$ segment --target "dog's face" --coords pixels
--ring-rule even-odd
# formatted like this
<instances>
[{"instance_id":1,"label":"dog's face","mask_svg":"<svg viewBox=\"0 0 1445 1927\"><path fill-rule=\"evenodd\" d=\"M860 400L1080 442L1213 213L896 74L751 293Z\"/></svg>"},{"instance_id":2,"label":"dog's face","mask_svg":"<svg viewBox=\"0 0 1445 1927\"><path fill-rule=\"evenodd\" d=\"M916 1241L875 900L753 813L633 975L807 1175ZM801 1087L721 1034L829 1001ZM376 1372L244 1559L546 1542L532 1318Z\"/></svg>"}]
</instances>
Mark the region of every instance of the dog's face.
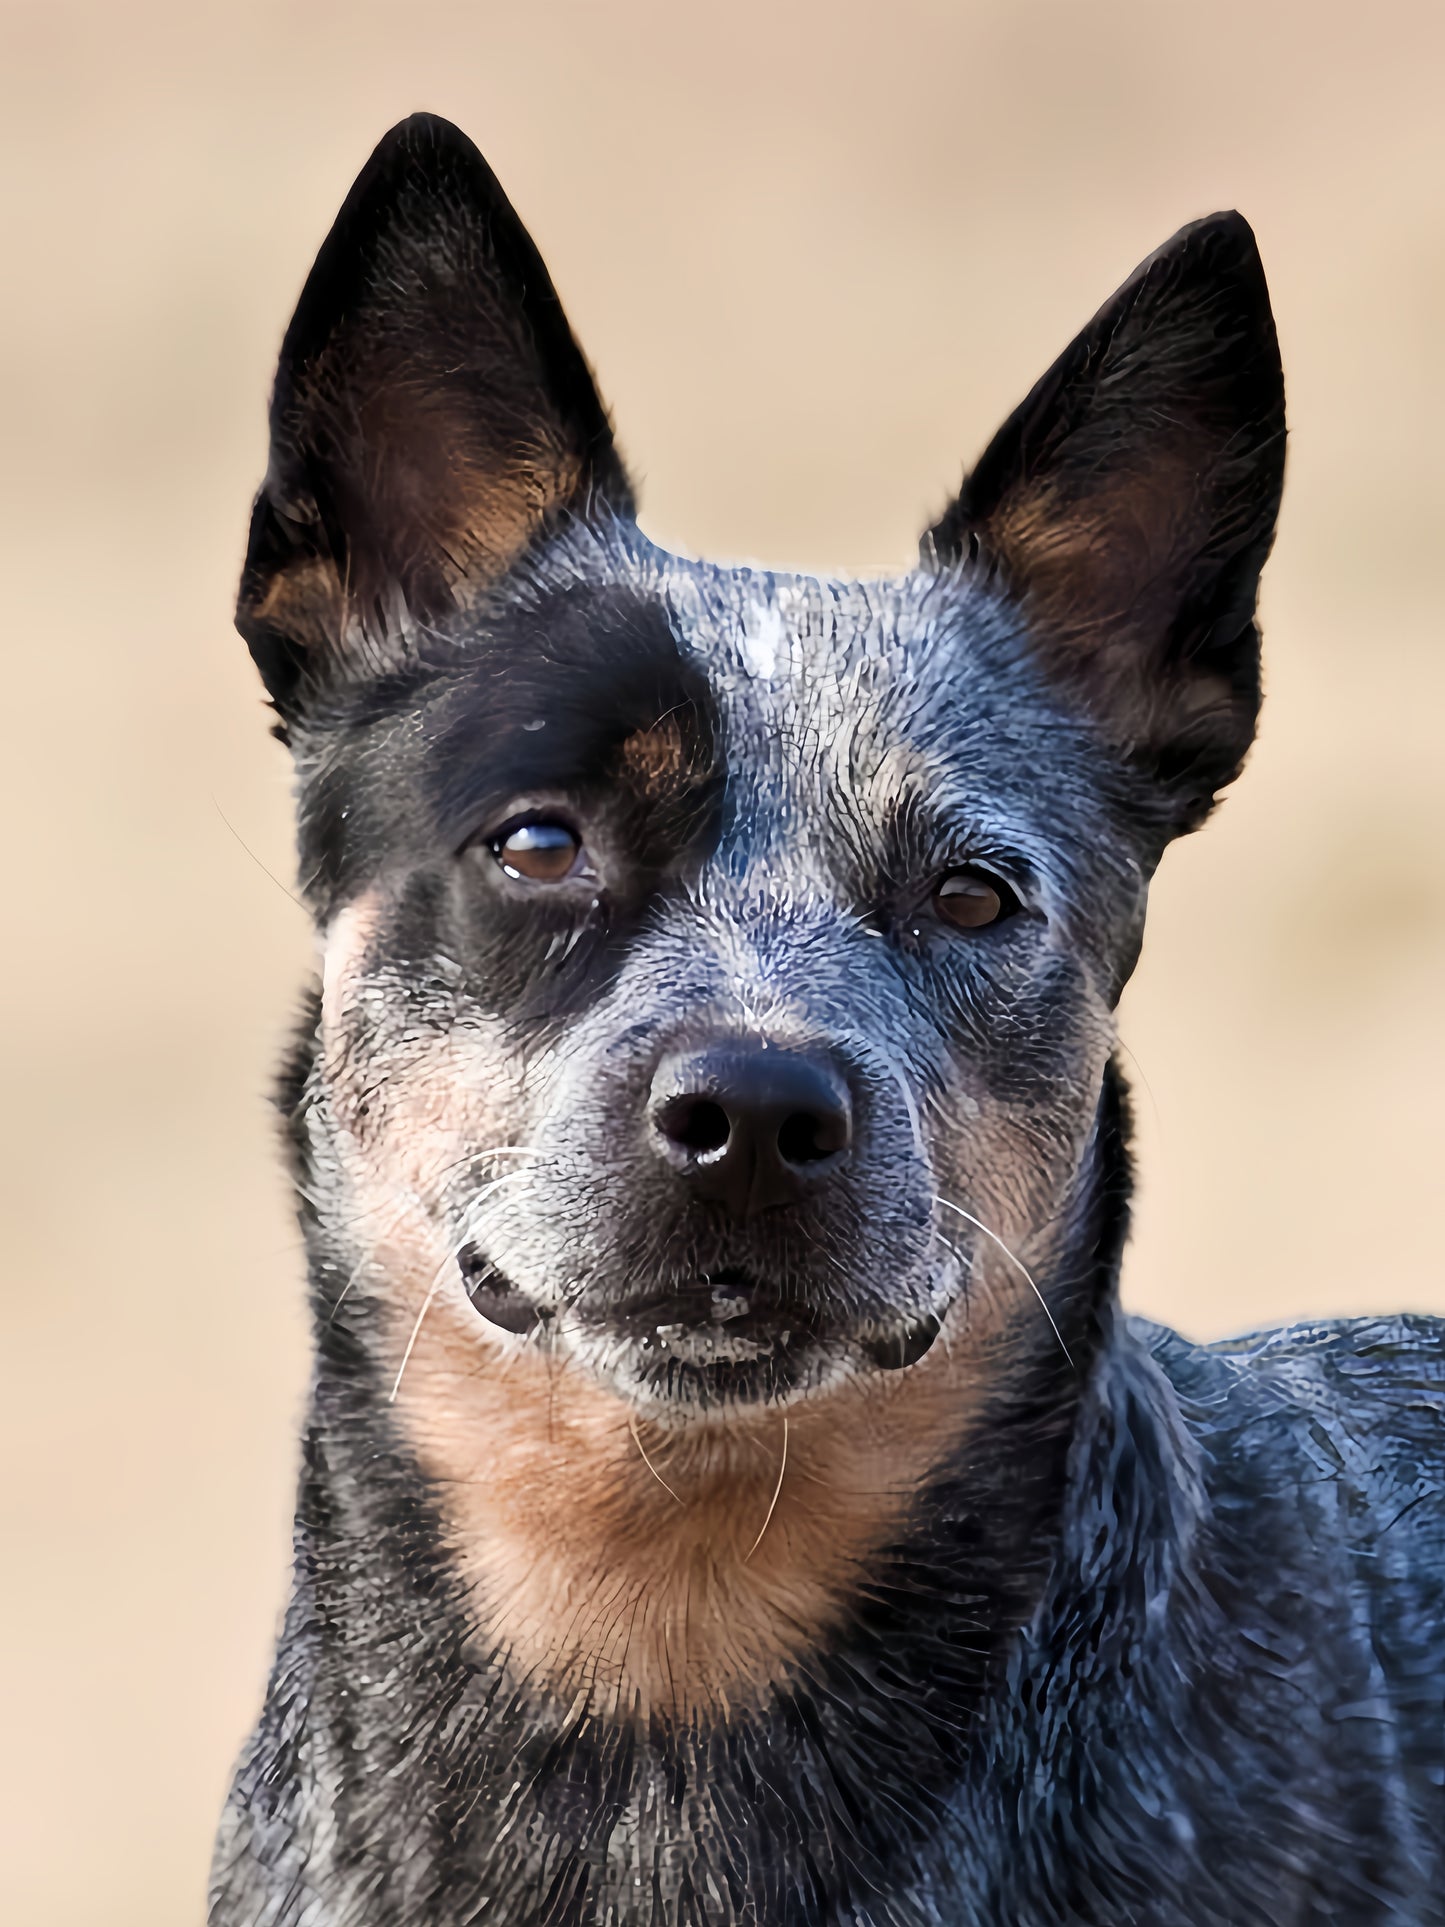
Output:
<instances>
[{"instance_id":1,"label":"dog's face","mask_svg":"<svg viewBox=\"0 0 1445 1927\"><path fill-rule=\"evenodd\" d=\"M859 587L678 565L617 534L557 543L523 590L429 636L396 684L342 698L327 729L298 743L313 867L327 899L322 1073L335 1119L363 1164L366 1208L416 1196L446 1288L470 1293L481 1341L504 1353L542 1344L658 1416L704 1415L740 1401L783 1401L919 1361L962 1300L982 1245L1000 1260L988 1270L1041 1343L1056 1343L1025 1280L1059 1230L1093 1124L1117 994L1137 947L1150 853L1087 730L1054 701L995 597L981 585L934 576Z\"/></svg>"},{"instance_id":2,"label":"dog's face","mask_svg":"<svg viewBox=\"0 0 1445 1927\"><path fill-rule=\"evenodd\" d=\"M1249 232L1235 216L1198 224L1144 265L1006 424L904 578L856 584L695 565L658 552L640 533L601 405L537 256L475 150L443 123L413 121L382 144L326 243L287 338L273 411L273 458L253 524L240 616L297 758L304 880L322 930L324 994L307 1129L339 1290L373 1309L386 1363L443 1389L420 1432L467 1425L498 1383L516 1401L543 1360L549 1398L675 1434L851 1398L870 1413L916 1410L925 1466L962 1408L958 1379L1062 1343L1072 1280L1060 1268L1099 1109L1115 1004L1139 946L1148 880L1166 838L1197 823L1247 751L1258 702L1255 588L1277 510L1283 446L1281 379L1264 284Z\"/></svg>"}]
</instances>

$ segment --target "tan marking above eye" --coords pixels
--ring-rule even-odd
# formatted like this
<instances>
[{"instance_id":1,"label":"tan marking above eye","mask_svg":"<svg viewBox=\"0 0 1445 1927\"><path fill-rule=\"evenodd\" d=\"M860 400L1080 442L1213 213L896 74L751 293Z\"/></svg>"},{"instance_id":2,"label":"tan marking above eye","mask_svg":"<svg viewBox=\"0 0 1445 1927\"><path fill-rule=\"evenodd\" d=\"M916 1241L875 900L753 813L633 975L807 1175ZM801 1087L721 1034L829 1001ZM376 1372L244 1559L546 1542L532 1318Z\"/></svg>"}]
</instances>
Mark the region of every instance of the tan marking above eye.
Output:
<instances>
[{"instance_id":1,"label":"tan marking above eye","mask_svg":"<svg viewBox=\"0 0 1445 1927\"><path fill-rule=\"evenodd\" d=\"M689 773L687 747L682 729L676 716L665 716L650 727L634 732L623 741L619 755L619 765L624 775L650 796L667 797L679 789Z\"/></svg>"},{"instance_id":2,"label":"tan marking above eye","mask_svg":"<svg viewBox=\"0 0 1445 1927\"><path fill-rule=\"evenodd\" d=\"M974 870L960 870L945 876L935 888L934 902L940 916L953 927L960 929L977 929L993 924L1004 915L1010 904L1005 885Z\"/></svg>"},{"instance_id":3,"label":"tan marking above eye","mask_svg":"<svg viewBox=\"0 0 1445 1927\"><path fill-rule=\"evenodd\" d=\"M491 844L494 856L507 875L526 881L540 883L556 883L566 880L576 868L583 851L578 834L565 824L555 821L537 820L519 824Z\"/></svg>"}]
</instances>

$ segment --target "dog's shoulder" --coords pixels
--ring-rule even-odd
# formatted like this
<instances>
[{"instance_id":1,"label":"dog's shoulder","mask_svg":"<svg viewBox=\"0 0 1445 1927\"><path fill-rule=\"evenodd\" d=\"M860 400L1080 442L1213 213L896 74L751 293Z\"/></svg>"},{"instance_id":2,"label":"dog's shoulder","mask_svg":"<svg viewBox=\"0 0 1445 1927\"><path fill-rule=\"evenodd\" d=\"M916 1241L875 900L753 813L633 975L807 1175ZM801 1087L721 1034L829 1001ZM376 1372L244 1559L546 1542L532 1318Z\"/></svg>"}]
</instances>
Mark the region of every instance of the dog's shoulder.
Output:
<instances>
[{"instance_id":1,"label":"dog's shoulder","mask_svg":"<svg viewBox=\"0 0 1445 1927\"><path fill-rule=\"evenodd\" d=\"M1204 1345L1192 1344L1173 1332L1134 1318L1127 1322L1172 1383L1201 1440L1216 1451L1231 1446L1248 1458L1250 1440L1271 1429L1293 1438L1324 1479L1355 1492L1373 1510L1396 1493L1427 1514L1445 1504L1445 1320L1422 1315L1401 1315L1299 1324Z\"/></svg>"},{"instance_id":2,"label":"dog's shoulder","mask_svg":"<svg viewBox=\"0 0 1445 1927\"><path fill-rule=\"evenodd\" d=\"M1403 1313L1395 1316L1301 1324L1201 1346L1143 1320L1129 1319L1131 1331L1172 1385L1189 1429L1202 1451L1207 1484L1222 1491L1266 1483L1277 1497L1282 1481L1297 1481L1303 1510L1333 1537L1390 1569L1406 1566L1445 1592L1445 1320Z\"/></svg>"},{"instance_id":3,"label":"dog's shoulder","mask_svg":"<svg viewBox=\"0 0 1445 1927\"><path fill-rule=\"evenodd\" d=\"M1445 1388L1445 1320L1415 1314L1297 1325L1202 1347L1133 1320L1134 1329L1174 1388L1187 1427L1197 1443L1211 1511L1264 1591L1297 1587L1304 1598L1331 1592L1353 1623L1356 1645L1367 1660L1359 1696L1335 1715L1393 1730L1393 1759L1417 1802L1427 1788L1440 1825L1439 1789L1445 1776Z\"/></svg>"}]
</instances>

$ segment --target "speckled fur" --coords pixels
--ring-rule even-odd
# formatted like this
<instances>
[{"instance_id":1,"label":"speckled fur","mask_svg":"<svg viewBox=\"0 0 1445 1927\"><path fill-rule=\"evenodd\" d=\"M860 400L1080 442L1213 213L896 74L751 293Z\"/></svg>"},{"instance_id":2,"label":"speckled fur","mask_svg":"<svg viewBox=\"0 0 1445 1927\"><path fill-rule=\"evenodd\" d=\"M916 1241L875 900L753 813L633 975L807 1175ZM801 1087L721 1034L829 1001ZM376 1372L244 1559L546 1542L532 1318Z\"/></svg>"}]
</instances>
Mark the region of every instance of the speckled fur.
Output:
<instances>
[{"instance_id":1,"label":"speckled fur","mask_svg":"<svg viewBox=\"0 0 1445 1927\"><path fill-rule=\"evenodd\" d=\"M1445 1922L1445 1348L1429 1320L1368 1321L1199 1348L1116 1309L1131 1174L1112 1013L1139 949L1149 878L1169 836L1194 824L1245 753L1258 692L1252 600L1278 497L1282 420L1267 303L1246 346L1249 428L1226 432L1216 368L1230 329L1171 300L1183 274L1255 274L1242 223L1183 237L1002 433L905 577L853 584L681 561L641 536L605 422L536 258L473 149L445 125L418 119L389 137L343 213L288 336L240 615L296 756L302 861L324 961L282 1094L311 1260L317 1358L297 1514L295 1587L260 1725L240 1764L215 1855L211 1927L1066 1927L1348 1927ZM636 1126L660 1054L721 1032L828 1052L848 1069L860 1119L852 1163L825 1199L729 1226L683 1202ZM607 1320L635 1282L743 1264L784 1276L831 1333L762 1398L702 1395L687 1372L661 1376ZM541 908L500 879L477 833L560 797L584 823L603 873L596 892ZM1087 386L1148 302L1181 341L1167 392L1200 404L1103 420ZM928 879L973 861L1018 879L1021 914L966 940L931 916ZM438 456L376 374L376 342L428 341L427 302L445 308L444 346L415 356L408 409L440 381L463 420ZM539 1337L501 1333L472 1309L455 1259L474 1245L544 1314ZM941 1336L908 1370L870 1364L880 1339L931 1314ZM1145 490L1141 447L1183 423ZM444 497L434 511L394 478L407 464ZM508 398L505 435L485 413L490 382ZM368 320L383 287L405 326Z\"/></svg>"}]
</instances>

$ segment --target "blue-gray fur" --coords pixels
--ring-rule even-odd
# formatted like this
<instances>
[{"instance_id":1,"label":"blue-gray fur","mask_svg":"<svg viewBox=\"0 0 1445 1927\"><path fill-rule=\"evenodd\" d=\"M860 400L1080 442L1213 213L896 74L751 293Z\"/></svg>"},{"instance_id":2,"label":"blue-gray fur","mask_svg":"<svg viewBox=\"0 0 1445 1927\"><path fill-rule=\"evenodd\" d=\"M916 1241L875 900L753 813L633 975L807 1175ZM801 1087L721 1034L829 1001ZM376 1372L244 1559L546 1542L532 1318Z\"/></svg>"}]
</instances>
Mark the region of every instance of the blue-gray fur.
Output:
<instances>
[{"instance_id":1,"label":"blue-gray fur","mask_svg":"<svg viewBox=\"0 0 1445 1927\"><path fill-rule=\"evenodd\" d=\"M536 445L581 492L543 505L526 551L476 587L459 566L454 516L439 560L413 524L355 564L366 518L294 424L333 406L338 377L308 288L301 359L282 363L271 480L258 508L241 616L296 755L304 876L324 934L370 890L384 899L341 1030L310 1013L283 1091L310 1249L317 1359L298 1507L295 1588L260 1726L240 1765L216 1852L211 1927L1020 1927L1361 1927L1445 1922L1445 1347L1430 1320L1367 1321L1203 1348L1121 1316L1115 1298L1129 1187L1126 1104L1110 1054L1114 1004L1138 954L1148 882L1164 844L1233 771L1258 692L1248 608L1194 580L1180 659L1128 694L1087 610L1062 661L1056 595L1025 515L997 521L1007 464L983 464L918 571L886 582L840 583L679 561L647 543L558 315L498 333L515 396L532 341L552 373ZM765 1397L786 1410L867 1375L870 1344L932 1312L968 1347L976 1292L1009 1308L981 1412L929 1479L838 1625L754 1703L680 1720L559 1696L515 1671L463 1585L437 1490L390 1405L397 1345L347 1159L358 1130L386 1146L388 1108L436 1042L464 1048L537 1157L521 1193L487 1192L484 1156L438 1174L427 1209L447 1248L474 1240L551 1323L557 1356L663 1426L718 1422L688 1371L661 1378L607 1322L636 1279L771 1265L828 1333ZM724 1027L833 1053L855 1083L861 1152L824 1212L808 1204L763 1227L726 1227L679 1204L632 1131L660 1050ZM647 856L602 764L577 782L620 880L543 928L467 850L496 821L488 774L538 721L561 731L643 663L636 696L694 715L675 825ZM979 861L1015 883L1022 909L976 943L947 935L928 909L927 879ZM1010 1225L1044 1303L969 1229L943 1221L939 1195ZM580 611L597 632L603 679L546 661ZM459 135L414 122L401 153L439 152L468 179ZM1270 529L1229 525L1230 552L1257 572ZM484 422L465 458L501 460ZM1207 702L1177 697L1208 670Z\"/></svg>"}]
</instances>

